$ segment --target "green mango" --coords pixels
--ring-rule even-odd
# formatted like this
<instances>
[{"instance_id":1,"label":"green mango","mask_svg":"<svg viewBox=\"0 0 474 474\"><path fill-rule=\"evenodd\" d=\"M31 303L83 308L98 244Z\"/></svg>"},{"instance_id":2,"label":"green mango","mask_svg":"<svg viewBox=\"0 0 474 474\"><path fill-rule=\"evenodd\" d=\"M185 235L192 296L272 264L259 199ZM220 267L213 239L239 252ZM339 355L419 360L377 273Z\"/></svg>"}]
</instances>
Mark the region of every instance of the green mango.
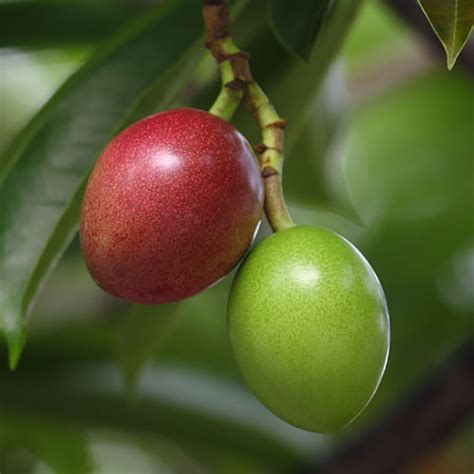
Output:
<instances>
[{"instance_id":1,"label":"green mango","mask_svg":"<svg viewBox=\"0 0 474 474\"><path fill-rule=\"evenodd\" d=\"M335 432L349 424L368 404L378 387L386 365L389 349L389 316L383 291L373 270L359 251L345 239L326 229L307 226L299 226L280 231L261 242L249 255L238 272L231 289L228 305L228 332L235 358L244 377L258 398L270 411L291 424L309 431L322 432Z\"/></svg>"}]
</instances>

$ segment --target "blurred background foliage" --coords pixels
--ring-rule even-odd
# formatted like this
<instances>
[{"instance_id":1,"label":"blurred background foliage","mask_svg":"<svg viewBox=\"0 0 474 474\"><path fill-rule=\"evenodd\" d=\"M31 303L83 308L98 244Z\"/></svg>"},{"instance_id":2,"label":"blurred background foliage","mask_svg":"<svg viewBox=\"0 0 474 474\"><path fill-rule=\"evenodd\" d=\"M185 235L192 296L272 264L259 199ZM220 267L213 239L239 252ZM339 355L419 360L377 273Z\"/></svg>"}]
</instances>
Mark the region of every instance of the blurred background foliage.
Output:
<instances>
[{"instance_id":1,"label":"blurred background foliage","mask_svg":"<svg viewBox=\"0 0 474 474\"><path fill-rule=\"evenodd\" d=\"M75 231L82 182L105 142L124 125L144 115L173 106L209 107L219 87L215 64L203 49L198 2L163 2L157 14L148 1L0 1L0 195L0 242L4 251L0 266L0 310L5 336L9 338L7 313L22 321L39 286L44 286L28 320L28 339L17 370L10 372L5 344L0 351L0 473L21 473L237 473L295 472L310 461L318 463L359 437L423 382L474 333L474 198L473 194L474 110L472 72L461 64L448 73L443 58L384 3L376 1L338 2L319 34L309 63L296 58L275 39L262 1L235 4L235 41L251 52L253 72L283 116L289 119L284 185L296 222L328 227L351 239L370 260L385 289L391 315L392 343L388 368L378 393L364 414L344 432L333 436L306 433L280 421L263 408L243 384L232 358L225 333L225 305L231 276L204 293L182 303L153 307L132 307L101 292L86 273ZM418 473L472 473L473 424L466 423L458 436L405 472ZM234 122L253 144L258 142L258 129L240 112ZM21 347L23 338L13 331L9 343ZM49 103L21 134L17 135L56 92ZM66 246L67 250L48 280L47 276ZM264 223L258 239L270 232Z\"/></svg>"}]
</instances>

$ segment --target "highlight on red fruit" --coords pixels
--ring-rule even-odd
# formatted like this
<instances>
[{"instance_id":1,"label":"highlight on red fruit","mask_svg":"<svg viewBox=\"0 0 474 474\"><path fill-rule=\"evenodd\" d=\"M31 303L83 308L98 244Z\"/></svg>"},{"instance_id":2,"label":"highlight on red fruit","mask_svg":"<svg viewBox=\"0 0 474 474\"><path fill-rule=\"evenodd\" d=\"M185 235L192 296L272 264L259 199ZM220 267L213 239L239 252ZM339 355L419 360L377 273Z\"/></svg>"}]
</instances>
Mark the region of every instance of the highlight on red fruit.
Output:
<instances>
[{"instance_id":1,"label":"highlight on red fruit","mask_svg":"<svg viewBox=\"0 0 474 474\"><path fill-rule=\"evenodd\" d=\"M263 205L263 186L257 161L246 139L229 123L207 112L188 108L180 108L159 113L135 123L116 136L106 148L95 165L86 188L81 214L80 231L81 245L89 271L97 284L112 295L135 303L154 304L176 301L193 295L209 287L228 273L244 255L251 244L261 217Z\"/></svg>"}]
</instances>

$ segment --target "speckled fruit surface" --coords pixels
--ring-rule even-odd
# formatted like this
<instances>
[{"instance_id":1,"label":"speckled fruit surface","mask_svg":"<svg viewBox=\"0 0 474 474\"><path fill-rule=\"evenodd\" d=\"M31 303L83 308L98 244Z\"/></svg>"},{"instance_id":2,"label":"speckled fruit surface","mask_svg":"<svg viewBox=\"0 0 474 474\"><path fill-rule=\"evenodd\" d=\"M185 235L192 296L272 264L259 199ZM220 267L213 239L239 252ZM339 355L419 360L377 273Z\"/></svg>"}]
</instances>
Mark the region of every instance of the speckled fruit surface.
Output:
<instances>
[{"instance_id":1,"label":"speckled fruit surface","mask_svg":"<svg viewBox=\"0 0 474 474\"><path fill-rule=\"evenodd\" d=\"M115 137L106 148L94 167L86 189L82 207L80 231L81 245L89 271L99 286L115 296L136 303L154 304L175 301L191 296L205 289L227 274L248 250L261 217L263 202L263 186L256 160L246 140L232 125L206 112L194 109L182 108L159 113L135 123Z\"/></svg>"},{"instance_id":2,"label":"speckled fruit surface","mask_svg":"<svg viewBox=\"0 0 474 474\"><path fill-rule=\"evenodd\" d=\"M389 349L389 320L384 294L375 274L365 259L355 247L343 238L328 230L306 226L299 226L278 232L257 245L241 266L231 290L228 306L228 331L235 357L244 377L260 401L277 416L298 427L315 432L334 432L342 428L357 416L368 403L377 389L385 368Z\"/></svg>"}]
</instances>

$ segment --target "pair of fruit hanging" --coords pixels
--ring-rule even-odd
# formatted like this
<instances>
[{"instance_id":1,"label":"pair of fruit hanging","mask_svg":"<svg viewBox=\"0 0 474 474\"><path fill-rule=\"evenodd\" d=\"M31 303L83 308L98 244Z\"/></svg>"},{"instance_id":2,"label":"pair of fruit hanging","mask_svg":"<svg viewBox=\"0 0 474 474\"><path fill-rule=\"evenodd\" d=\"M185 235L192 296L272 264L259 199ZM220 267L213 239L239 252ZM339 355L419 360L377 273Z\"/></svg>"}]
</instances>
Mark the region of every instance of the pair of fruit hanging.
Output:
<instances>
[{"instance_id":1,"label":"pair of fruit hanging","mask_svg":"<svg viewBox=\"0 0 474 474\"><path fill-rule=\"evenodd\" d=\"M281 183L285 124L251 74L247 55L236 47L230 35L227 1L205 1L203 9L207 46L218 62L223 85L220 93L209 112L188 108L164 111L134 123L115 137L105 149L94 167L87 186L82 207L80 235L82 248L89 271L97 284L112 295L134 303L159 304L182 300L206 290L240 264L229 294L227 313L228 336L237 363L247 383L261 402L272 412L289 423L310 431L334 433L350 423L368 404L378 387L386 365L389 348L389 319L384 294L376 275L362 254L346 239L327 229L294 224L285 203ZM262 130L262 144L257 146L258 161L246 139L228 122L243 99ZM274 233L251 248L264 210Z\"/></svg>"}]
</instances>

